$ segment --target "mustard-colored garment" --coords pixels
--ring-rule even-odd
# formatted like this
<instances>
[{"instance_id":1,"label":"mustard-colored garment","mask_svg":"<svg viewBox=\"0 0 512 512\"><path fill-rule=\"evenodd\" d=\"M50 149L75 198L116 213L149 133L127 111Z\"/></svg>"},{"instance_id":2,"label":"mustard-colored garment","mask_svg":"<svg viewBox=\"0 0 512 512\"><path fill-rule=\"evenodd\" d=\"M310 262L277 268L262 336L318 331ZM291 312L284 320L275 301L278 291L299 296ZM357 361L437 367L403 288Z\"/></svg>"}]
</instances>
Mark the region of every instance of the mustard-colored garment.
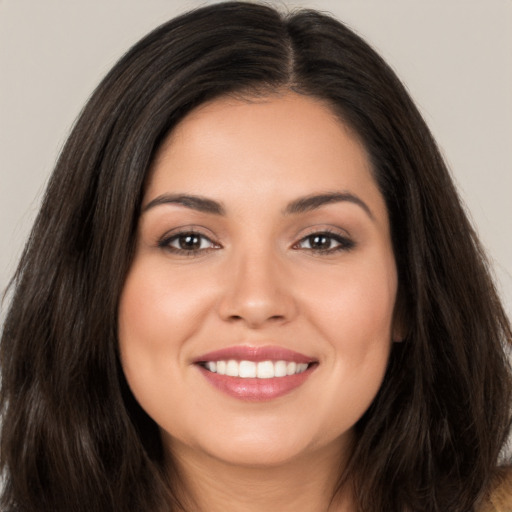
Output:
<instances>
[{"instance_id":1,"label":"mustard-colored garment","mask_svg":"<svg viewBox=\"0 0 512 512\"><path fill-rule=\"evenodd\" d=\"M478 511L479 512L512 512L512 467L507 470L503 471L498 480L488 499Z\"/></svg>"}]
</instances>

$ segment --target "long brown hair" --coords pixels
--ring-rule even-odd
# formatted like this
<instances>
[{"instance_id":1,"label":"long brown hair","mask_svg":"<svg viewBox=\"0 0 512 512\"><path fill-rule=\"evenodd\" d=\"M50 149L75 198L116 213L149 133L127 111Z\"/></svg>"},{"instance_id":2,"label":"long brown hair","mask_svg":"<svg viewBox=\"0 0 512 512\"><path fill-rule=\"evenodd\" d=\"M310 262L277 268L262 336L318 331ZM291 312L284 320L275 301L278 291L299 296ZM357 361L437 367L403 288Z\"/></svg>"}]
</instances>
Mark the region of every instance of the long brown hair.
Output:
<instances>
[{"instance_id":1,"label":"long brown hair","mask_svg":"<svg viewBox=\"0 0 512 512\"><path fill-rule=\"evenodd\" d=\"M268 6L241 2L229 2L206 7L173 19L141 40L112 69L87 103L59 158L40 211L12 283L12 300L3 330L0 357L2 377L0 401L2 419L0 467L3 473L2 510L9 512L82 512L182 510L167 475L157 426L137 404L126 383L119 364L116 329L118 301L132 256L144 184L154 155L164 137L188 112L206 101L229 93L264 94L287 88L323 100L358 133L372 161L374 176L387 203L399 276L399 307L408 336L402 343L394 343L385 380L373 404L356 425L357 442L347 470L339 479L353 482L359 512L468 511L485 492L494 472L510 426L511 370L504 350L512 341L511 329L488 272L487 262L431 134L398 78L383 60L359 37L341 23L319 12L305 10L285 15Z\"/></svg>"}]
</instances>

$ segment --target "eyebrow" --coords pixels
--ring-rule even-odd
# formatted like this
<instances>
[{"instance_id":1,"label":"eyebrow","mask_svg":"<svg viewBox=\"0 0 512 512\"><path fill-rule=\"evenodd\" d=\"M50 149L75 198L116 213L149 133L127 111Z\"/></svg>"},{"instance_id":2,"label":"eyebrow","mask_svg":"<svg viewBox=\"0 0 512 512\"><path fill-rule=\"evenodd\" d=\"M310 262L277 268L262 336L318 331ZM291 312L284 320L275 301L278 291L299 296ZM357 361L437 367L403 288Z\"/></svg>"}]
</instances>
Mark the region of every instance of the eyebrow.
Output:
<instances>
[{"instance_id":1,"label":"eyebrow","mask_svg":"<svg viewBox=\"0 0 512 512\"><path fill-rule=\"evenodd\" d=\"M148 203L143 209L143 213L157 206L167 204L177 204L200 212L218 215L225 215L225 209L220 203L211 199L200 196L183 194L165 194L157 197Z\"/></svg>"},{"instance_id":2,"label":"eyebrow","mask_svg":"<svg viewBox=\"0 0 512 512\"><path fill-rule=\"evenodd\" d=\"M321 194L315 194L297 199L288 204L284 212L286 215L295 214L299 214L314 210L328 204L342 202L348 202L360 206L372 220L374 220L374 216L370 208L364 201L354 194L347 192L328 192Z\"/></svg>"},{"instance_id":3,"label":"eyebrow","mask_svg":"<svg viewBox=\"0 0 512 512\"><path fill-rule=\"evenodd\" d=\"M331 203L346 202L352 203L362 208L373 221L375 219L371 210L365 202L357 196L348 192L326 192L328 193L316 194L299 198L289 203L283 211L283 215L292 215L304 213L314 210ZM201 196L185 194L163 194L150 201L143 209L142 214L158 205L173 204L180 205L190 209L205 213L224 216L226 213L224 206L220 203L214 200Z\"/></svg>"}]
</instances>

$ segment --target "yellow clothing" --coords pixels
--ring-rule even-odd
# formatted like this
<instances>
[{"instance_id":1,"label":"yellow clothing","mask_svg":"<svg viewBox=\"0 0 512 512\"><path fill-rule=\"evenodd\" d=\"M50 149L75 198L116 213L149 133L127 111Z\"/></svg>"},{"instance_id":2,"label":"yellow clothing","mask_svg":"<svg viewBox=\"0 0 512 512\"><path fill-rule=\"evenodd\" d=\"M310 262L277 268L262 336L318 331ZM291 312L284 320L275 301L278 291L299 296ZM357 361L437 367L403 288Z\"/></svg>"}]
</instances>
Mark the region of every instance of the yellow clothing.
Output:
<instances>
[{"instance_id":1,"label":"yellow clothing","mask_svg":"<svg viewBox=\"0 0 512 512\"><path fill-rule=\"evenodd\" d=\"M498 479L488 498L485 502L482 507L478 509L478 512L512 512L512 467L507 470L504 470Z\"/></svg>"}]
</instances>

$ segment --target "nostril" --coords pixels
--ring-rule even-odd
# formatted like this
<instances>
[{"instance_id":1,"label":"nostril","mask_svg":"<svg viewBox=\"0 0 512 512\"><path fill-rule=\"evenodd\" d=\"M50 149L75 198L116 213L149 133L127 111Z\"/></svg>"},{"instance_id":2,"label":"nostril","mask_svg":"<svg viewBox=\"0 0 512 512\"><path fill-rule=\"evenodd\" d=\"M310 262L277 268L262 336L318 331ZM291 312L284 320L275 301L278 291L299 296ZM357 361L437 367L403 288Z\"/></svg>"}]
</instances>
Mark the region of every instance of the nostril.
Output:
<instances>
[{"instance_id":1,"label":"nostril","mask_svg":"<svg viewBox=\"0 0 512 512\"><path fill-rule=\"evenodd\" d=\"M223 320L233 323L245 323L253 328L260 326L266 323L274 325L289 320L294 317L296 312L294 300L289 296L268 293L266 296L245 295L238 293L228 293L223 297L218 307L218 313Z\"/></svg>"}]
</instances>

